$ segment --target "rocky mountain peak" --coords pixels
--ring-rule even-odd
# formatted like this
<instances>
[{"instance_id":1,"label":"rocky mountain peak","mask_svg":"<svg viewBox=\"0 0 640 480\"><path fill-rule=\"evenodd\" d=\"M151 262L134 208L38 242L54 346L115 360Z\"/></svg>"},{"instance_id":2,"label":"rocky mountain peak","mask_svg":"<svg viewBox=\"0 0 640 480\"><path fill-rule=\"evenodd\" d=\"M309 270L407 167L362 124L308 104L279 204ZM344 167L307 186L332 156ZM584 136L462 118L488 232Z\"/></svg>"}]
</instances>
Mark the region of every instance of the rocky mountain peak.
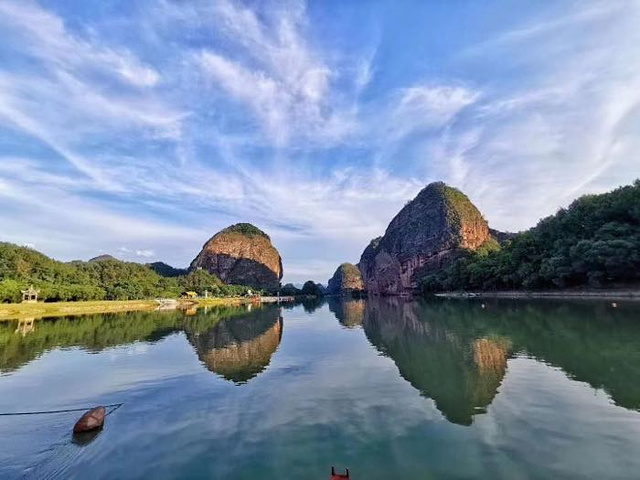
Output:
<instances>
[{"instance_id":1,"label":"rocky mountain peak","mask_svg":"<svg viewBox=\"0 0 640 480\"><path fill-rule=\"evenodd\" d=\"M330 280L329 280L327 289L329 294L343 294L347 295L356 293L360 293L364 291L364 285L360 271L357 266L350 263L343 263L338 267Z\"/></svg>"},{"instance_id":2,"label":"rocky mountain peak","mask_svg":"<svg viewBox=\"0 0 640 480\"><path fill-rule=\"evenodd\" d=\"M428 185L412 200L406 204L390 223L384 235L378 239L374 239L362 254L359 265L367 291L376 294L401 294L415 289L420 278L425 274L443 267L465 249L475 250L490 238L489 229L486 221L472 202L462 192L441 182L436 182Z\"/></svg>"},{"instance_id":3,"label":"rocky mountain peak","mask_svg":"<svg viewBox=\"0 0 640 480\"><path fill-rule=\"evenodd\" d=\"M195 270L201 268L217 276L225 283L244 285L267 290L277 290L283 273L281 258L277 250L272 244L269 236L257 227L248 223L238 223L221 230L205 243L200 254L191 262L190 270Z\"/></svg>"}]
</instances>

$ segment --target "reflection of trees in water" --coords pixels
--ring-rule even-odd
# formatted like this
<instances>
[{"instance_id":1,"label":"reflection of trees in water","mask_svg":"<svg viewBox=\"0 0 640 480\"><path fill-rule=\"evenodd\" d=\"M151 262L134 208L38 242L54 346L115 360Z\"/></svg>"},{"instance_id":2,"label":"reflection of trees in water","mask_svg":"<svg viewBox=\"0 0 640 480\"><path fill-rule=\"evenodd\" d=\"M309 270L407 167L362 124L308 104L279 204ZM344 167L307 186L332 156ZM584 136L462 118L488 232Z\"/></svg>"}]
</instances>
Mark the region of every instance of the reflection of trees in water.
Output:
<instances>
[{"instance_id":1,"label":"reflection of trees in water","mask_svg":"<svg viewBox=\"0 0 640 480\"><path fill-rule=\"evenodd\" d=\"M209 370L218 374L228 380L238 383L244 383L257 375L267 367L273 354L280 344L283 323L277 308L270 307L259 310L254 314L239 317L222 322L205 331L194 332L186 330L187 338L197 351L199 359L204 363Z\"/></svg>"},{"instance_id":2,"label":"reflection of trees in water","mask_svg":"<svg viewBox=\"0 0 640 480\"><path fill-rule=\"evenodd\" d=\"M46 352L55 348L79 347L92 352L140 341L154 343L176 332L185 331L189 340L215 332L231 332L228 337L238 339L242 345L237 350L238 371L246 367L245 357L255 349L250 345L253 338L258 337L259 350L263 353L259 362L263 368L268 364L267 351L273 353L279 342L282 325L280 321L279 310L276 306L263 306L248 312L246 307L213 307L188 315L179 311L157 312L139 312L103 314L38 320L25 334L23 324L17 321L0 322L0 373L16 370ZM228 357L225 371L232 371L232 358ZM194 345L199 356L207 353ZM277 337L277 344L272 345Z\"/></svg>"},{"instance_id":3,"label":"reflection of trees in water","mask_svg":"<svg viewBox=\"0 0 640 480\"><path fill-rule=\"evenodd\" d=\"M437 300L426 302L411 301L395 298L384 299L374 298L368 300L361 318L366 335L374 346L394 360L402 376L423 394L431 398L447 418L456 423L469 424L474 414L484 411L494 398L506 370L506 361L510 354L523 353L560 368L571 378L605 390L617 405L640 411L640 321L640 305L629 302L614 309L604 302L514 301L485 302L486 308L476 301ZM346 303L337 310L332 309L342 324ZM354 325L358 320L349 320Z\"/></svg>"},{"instance_id":4,"label":"reflection of trees in water","mask_svg":"<svg viewBox=\"0 0 640 480\"><path fill-rule=\"evenodd\" d=\"M300 297L300 302L307 313L312 313L323 305L325 301L324 297L320 296L310 296L306 297L302 296L304 297Z\"/></svg>"}]
</instances>

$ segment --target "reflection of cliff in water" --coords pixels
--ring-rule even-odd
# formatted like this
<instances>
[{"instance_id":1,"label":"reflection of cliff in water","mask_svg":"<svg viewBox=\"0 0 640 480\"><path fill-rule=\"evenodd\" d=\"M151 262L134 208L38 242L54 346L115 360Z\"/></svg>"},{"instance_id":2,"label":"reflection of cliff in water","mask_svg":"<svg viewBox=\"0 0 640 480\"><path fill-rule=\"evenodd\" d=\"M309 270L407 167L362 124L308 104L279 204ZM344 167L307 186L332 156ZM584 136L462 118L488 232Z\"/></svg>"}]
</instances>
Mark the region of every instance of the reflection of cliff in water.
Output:
<instances>
[{"instance_id":1,"label":"reflection of cliff in water","mask_svg":"<svg viewBox=\"0 0 640 480\"><path fill-rule=\"evenodd\" d=\"M458 300L412 302L399 299L368 299L363 319L364 330L371 343L394 360L402 376L423 394L431 398L447 418L456 423L469 424L474 414L484 411L492 401L506 371L506 361L510 354L524 354L560 368L572 379L588 383L594 388L606 391L617 405L640 411L640 321L640 304L627 302L614 308L606 302L516 301L484 301L484 308L482 302Z\"/></svg>"},{"instance_id":2,"label":"reflection of cliff in water","mask_svg":"<svg viewBox=\"0 0 640 480\"><path fill-rule=\"evenodd\" d=\"M268 333L269 329L281 331L278 306L269 305L254 307L251 313L243 306L218 306L187 313L180 311L114 313L64 317L31 321L12 321L0 322L0 373L7 373L18 369L50 350L61 348L78 347L90 352L99 352L105 349L126 345L136 342L155 343L172 334L185 332L190 340L217 330L216 326L221 325L220 331L224 331L227 327L222 325L237 318L242 319L241 323L235 323L227 329L237 338L247 341L260 335L264 337L257 343L273 343L274 337L280 338ZM275 347L264 345L263 352L275 351ZM238 351L238 366L242 353ZM268 359L262 359L262 365L268 363ZM242 328L246 328L246 333L238 332ZM255 318L256 325L251 325Z\"/></svg>"},{"instance_id":3,"label":"reflection of cliff in water","mask_svg":"<svg viewBox=\"0 0 640 480\"><path fill-rule=\"evenodd\" d=\"M209 370L228 380L238 383L244 383L262 372L270 364L271 357L278 347L281 339L283 322L277 307L266 307L246 316L241 316L221 322L206 331L194 332L186 330L187 338L196 350L199 358Z\"/></svg>"},{"instance_id":4,"label":"reflection of cliff in water","mask_svg":"<svg viewBox=\"0 0 640 480\"><path fill-rule=\"evenodd\" d=\"M423 316L418 302L406 302L396 299L369 299L363 323L366 335L373 345L394 360L402 376L425 396L433 399L437 407L449 421L463 425L471 425L473 415L484 412L495 396L506 371L506 363L510 345L507 339L497 336L477 337L453 331L432 318Z\"/></svg>"},{"instance_id":5,"label":"reflection of cliff in water","mask_svg":"<svg viewBox=\"0 0 640 480\"><path fill-rule=\"evenodd\" d=\"M330 310L342 325L348 328L352 328L360 326L363 322L366 304L366 300L339 296L332 296L327 298L328 305Z\"/></svg>"}]
</instances>

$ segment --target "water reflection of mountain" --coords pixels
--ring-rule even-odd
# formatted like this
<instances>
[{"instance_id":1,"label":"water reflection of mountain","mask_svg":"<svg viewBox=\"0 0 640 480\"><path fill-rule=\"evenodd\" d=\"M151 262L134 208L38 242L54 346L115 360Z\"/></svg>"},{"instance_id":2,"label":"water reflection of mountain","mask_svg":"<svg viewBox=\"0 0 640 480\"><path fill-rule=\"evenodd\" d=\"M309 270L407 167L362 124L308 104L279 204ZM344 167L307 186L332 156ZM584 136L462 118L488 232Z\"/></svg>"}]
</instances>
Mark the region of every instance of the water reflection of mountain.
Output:
<instances>
[{"instance_id":1,"label":"water reflection of mountain","mask_svg":"<svg viewBox=\"0 0 640 480\"><path fill-rule=\"evenodd\" d=\"M369 299L361 319L366 334L371 343L394 360L402 376L424 395L433 399L440 410L450 421L467 425L471 423L473 415L484 411L492 401L506 371L507 358L515 353L529 355L541 361L561 368L569 377L606 390L616 404L634 410L640 410L640 321L640 305L629 303L613 308L609 304L588 302L511 301L485 302L485 308L476 301L448 301L414 302L395 299ZM344 304L336 314L345 310ZM349 320L354 325L358 320Z\"/></svg>"},{"instance_id":2,"label":"water reflection of mountain","mask_svg":"<svg viewBox=\"0 0 640 480\"><path fill-rule=\"evenodd\" d=\"M360 326L363 323L366 301L362 299L356 299L348 297L331 296L327 298L328 305L330 310L342 325L348 328L352 328Z\"/></svg>"},{"instance_id":3,"label":"water reflection of mountain","mask_svg":"<svg viewBox=\"0 0 640 480\"><path fill-rule=\"evenodd\" d=\"M370 300L367 306L363 323L365 332L372 344L395 361L402 376L424 395L434 400L437 407L449 421L457 424L470 425L474 414L484 412L495 396L506 369L506 362L510 345L507 339L495 336L477 337L466 332L454 331L424 315L419 303L388 300Z\"/></svg>"},{"instance_id":4,"label":"water reflection of mountain","mask_svg":"<svg viewBox=\"0 0 640 480\"><path fill-rule=\"evenodd\" d=\"M204 363L209 370L220 375L226 379L238 383L244 383L257 375L267 367L273 354L280 344L283 323L277 308L264 308L254 313L234 318L217 324L211 328L204 331L194 331L186 330L187 338L197 351L199 359Z\"/></svg>"},{"instance_id":5,"label":"water reflection of mountain","mask_svg":"<svg viewBox=\"0 0 640 480\"><path fill-rule=\"evenodd\" d=\"M257 349L261 350L260 362L263 368L268 363L267 352L273 353L279 342L282 327L278 307L269 305L247 311L247 307L216 307L198 310L195 314L188 315L181 311L149 312L136 312L113 314L104 314L36 320L25 327L24 322L12 321L0 322L0 373L10 372L18 369L48 351L57 348L78 347L91 352L98 352L104 349L133 343L139 341L154 343L174 333L185 332L206 366L211 366L204 358L207 351L192 339L206 338L212 334L218 338L233 338L241 341L242 347L237 349L236 364L238 372L247 368L245 356ZM225 371L233 371L232 357L228 354L226 366L220 367ZM278 342L273 346L275 337ZM277 336L272 332L277 330Z\"/></svg>"}]
</instances>

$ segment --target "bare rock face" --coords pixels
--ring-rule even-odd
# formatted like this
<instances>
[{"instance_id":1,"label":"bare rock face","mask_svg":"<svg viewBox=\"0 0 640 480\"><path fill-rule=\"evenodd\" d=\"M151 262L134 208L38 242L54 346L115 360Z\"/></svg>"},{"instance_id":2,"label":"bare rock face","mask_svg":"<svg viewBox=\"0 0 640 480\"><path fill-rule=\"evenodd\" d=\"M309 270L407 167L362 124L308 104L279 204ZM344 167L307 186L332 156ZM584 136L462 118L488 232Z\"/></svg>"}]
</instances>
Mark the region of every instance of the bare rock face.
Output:
<instances>
[{"instance_id":1,"label":"bare rock face","mask_svg":"<svg viewBox=\"0 0 640 480\"><path fill-rule=\"evenodd\" d=\"M364 285L361 273L357 266L350 263L342 263L337 269L332 277L328 282L327 293L337 295L337 294L346 295L358 294L364 292Z\"/></svg>"},{"instance_id":2,"label":"bare rock face","mask_svg":"<svg viewBox=\"0 0 640 480\"><path fill-rule=\"evenodd\" d=\"M479 211L463 193L440 182L428 185L394 217L383 236L372 241L364 251L358 264L367 291L372 294L393 295L407 293L416 289L420 279L425 275L445 267L465 249L474 250L491 238L487 223Z\"/></svg>"},{"instance_id":3,"label":"bare rock face","mask_svg":"<svg viewBox=\"0 0 640 480\"><path fill-rule=\"evenodd\" d=\"M268 235L253 225L246 223L239 223L226 228L219 232L205 243L202 250L190 265L190 270L201 268L219 277L224 283L231 284L244 285L269 290L276 290L282 277L283 273L281 257L276 249L272 244Z\"/></svg>"}]
</instances>

